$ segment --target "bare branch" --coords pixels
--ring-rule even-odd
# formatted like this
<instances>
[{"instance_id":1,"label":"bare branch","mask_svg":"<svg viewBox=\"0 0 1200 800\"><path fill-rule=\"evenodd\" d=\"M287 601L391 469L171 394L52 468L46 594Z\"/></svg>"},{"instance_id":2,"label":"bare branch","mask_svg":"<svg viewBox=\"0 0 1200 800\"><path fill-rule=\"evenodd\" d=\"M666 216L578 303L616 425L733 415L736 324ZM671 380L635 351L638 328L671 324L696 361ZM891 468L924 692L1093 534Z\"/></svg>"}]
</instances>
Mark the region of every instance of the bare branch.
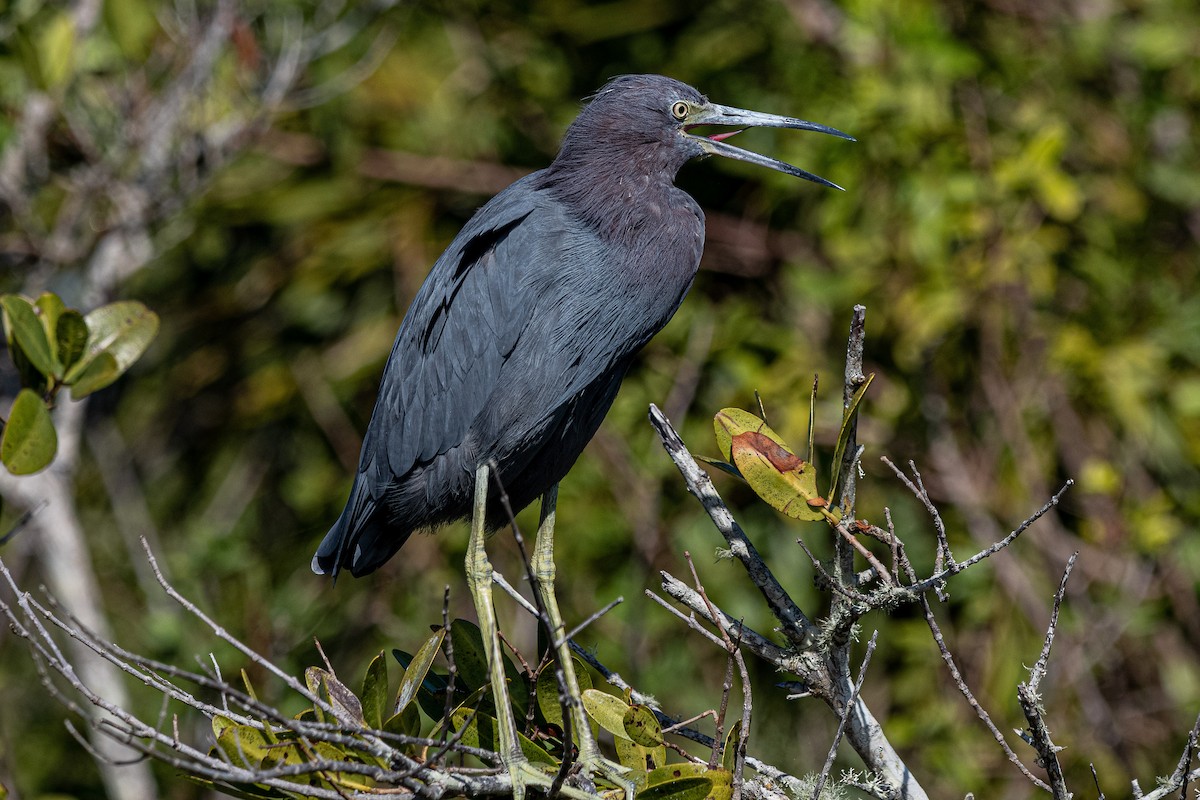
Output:
<instances>
[{"instance_id":1,"label":"bare branch","mask_svg":"<svg viewBox=\"0 0 1200 800\"><path fill-rule=\"evenodd\" d=\"M814 626L779 583L721 499L706 472L700 468L671 424L657 407L651 404L649 416L667 451L681 473L690 492L699 499L718 530L729 544L732 553L737 557L781 624L785 634L792 643L799 647L809 646L817 634Z\"/></svg>"},{"instance_id":2,"label":"bare branch","mask_svg":"<svg viewBox=\"0 0 1200 800\"><path fill-rule=\"evenodd\" d=\"M839 717L839 723L828 753L813 790L813 800L819 800L823 788L835 760L837 751L845 731L848 720L855 707L865 679L866 672L877 643L878 631L876 630L869 641L868 646L859 670L859 674L852 692Z\"/></svg>"}]
</instances>

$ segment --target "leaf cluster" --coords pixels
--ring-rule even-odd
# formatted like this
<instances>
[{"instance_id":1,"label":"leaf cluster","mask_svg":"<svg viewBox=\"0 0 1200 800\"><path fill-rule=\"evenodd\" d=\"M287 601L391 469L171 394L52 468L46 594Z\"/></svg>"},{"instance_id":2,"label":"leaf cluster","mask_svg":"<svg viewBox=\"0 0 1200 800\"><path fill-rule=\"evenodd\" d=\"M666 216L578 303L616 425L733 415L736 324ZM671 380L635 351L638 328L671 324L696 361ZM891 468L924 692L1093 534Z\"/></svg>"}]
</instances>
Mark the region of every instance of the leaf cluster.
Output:
<instances>
[{"instance_id":1,"label":"leaf cluster","mask_svg":"<svg viewBox=\"0 0 1200 800\"><path fill-rule=\"evenodd\" d=\"M392 774L395 759L373 753L366 739L377 736L415 762L452 771L448 756L469 753L488 762L497 760L499 734L479 627L467 620L455 619L448 630L438 626L414 653L393 649L391 659L381 652L370 661L360 691L356 693L326 667L308 667L304 685L319 702L295 715L295 723L279 723L262 714L255 722L240 722L219 713L211 717L214 745L209 753L235 767L296 783L296 790L280 789L278 785L216 778L210 774L185 773L193 781L248 800L278 800L307 797L306 788L349 792L385 789L391 784L378 782L362 769L373 765ZM592 724L612 734L619 763L629 769L641 800L730 800L737 729L730 731L719 765L712 767L700 762L668 763L666 739L660 719L650 707L593 688L590 671L576 659L584 709ZM547 652L534 673L518 670L511 657L504 658L515 716L526 724L517 737L527 759L552 774L560 769L568 744L563 735L562 699L554 667ZM398 690L391 694L388 663L393 660L403 668ZM315 726L343 734L312 741L306 726ZM603 796L622 797L619 786L600 786ZM241 675L248 697L258 699L245 670ZM439 655L443 656L451 669L434 668Z\"/></svg>"},{"instance_id":2,"label":"leaf cluster","mask_svg":"<svg viewBox=\"0 0 1200 800\"><path fill-rule=\"evenodd\" d=\"M112 384L138 360L158 332L158 316L137 301L122 301L102 306L85 315L66 306L60 297L47 291L33 301L16 294L0 295L0 307L8 350L23 386L15 399L0 440L0 462L14 475L31 474L47 467L57 451L57 435L49 411L60 391L66 388L76 401Z\"/></svg>"}]
</instances>

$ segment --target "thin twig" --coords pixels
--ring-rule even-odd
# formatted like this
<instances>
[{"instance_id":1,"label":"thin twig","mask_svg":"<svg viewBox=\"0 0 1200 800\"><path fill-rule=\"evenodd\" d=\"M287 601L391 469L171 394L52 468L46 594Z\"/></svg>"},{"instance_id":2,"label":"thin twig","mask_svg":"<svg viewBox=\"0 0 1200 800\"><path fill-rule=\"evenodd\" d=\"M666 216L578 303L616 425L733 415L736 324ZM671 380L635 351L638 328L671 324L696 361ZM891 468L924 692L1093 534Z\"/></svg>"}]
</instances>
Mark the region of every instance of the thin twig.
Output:
<instances>
[{"instance_id":1,"label":"thin twig","mask_svg":"<svg viewBox=\"0 0 1200 800\"><path fill-rule=\"evenodd\" d=\"M964 561L955 563L923 580L916 581L903 588L909 593L922 593L937 586L948 578L999 552L1009 546L1031 526L1042 517L1058 505L1062 496L1074 483L1073 479L1068 479L1060 489L1039 509L1027 518L1015 529L1006 536L989 547L977 553Z\"/></svg>"},{"instance_id":2,"label":"thin twig","mask_svg":"<svg viewBox=\"0 0 1200 800\"><path fill-rule=\"evenodd\" d=\"M1008 744L1003 734L994 723L989 715L970 690L946 644L944 637L927 598L923 594L920 599L927 624L930 629L939 652L950 673L952 679L959 690L980 719L989 730L1008 758L1031 782L1039 788L1050 791L1050 786L1033 774L1024 764Z\"/></svg>"},{"instance_id":3,"label":"thin twig","mask_svg":"<svg viewBox=\"0 0 1200 800\"><path fill-rule=\"evenodd\" d=\"M1046 671L1053 640L1057 630L1058 618L1070 574L1079 554L1075 551L1069 559L1054 597L1051 617L1041 652L1031 671L1029 683L1022 682L1018 685L1017 692L1019 704L1029 724L1028 740L1038 755L1038 764L1044 768L1055 800L1068 800L1070 796L1057 754L1062 748L1053 744L1043 711L1038 689Z\"/></svg>"},{"instance_id":4,"label":"thin twig","mask_svg":"<svg viewBox=\"0 0 1200 800\"><path fill-rule=\"evenodd\" d=\"M1046 672L1052 644L1057 629L1058 619L1068 580L1073 567L1080 553L1076 551L1069 558L1065 568L1058 588L1054 596L1051 616L1043 646L1038 658L1031 670L1030 689L1036 693Z\"/></svg>"},{"instance_id":5,"label":"thin twig","mask_svg":"<svg viewBox=\"0 0 1200 800\"><path fill-rule=\"evenodd\" d=\"M813 792L813 800L819 800L822 790L831 770L849 718L855 707L865 679L866 672L876 646L879 632L875 630L869 642L859 670L859 674L850 696L847 698L839 718L839 723L822 769L817 779Z\"/></svg>"}]
</instances>

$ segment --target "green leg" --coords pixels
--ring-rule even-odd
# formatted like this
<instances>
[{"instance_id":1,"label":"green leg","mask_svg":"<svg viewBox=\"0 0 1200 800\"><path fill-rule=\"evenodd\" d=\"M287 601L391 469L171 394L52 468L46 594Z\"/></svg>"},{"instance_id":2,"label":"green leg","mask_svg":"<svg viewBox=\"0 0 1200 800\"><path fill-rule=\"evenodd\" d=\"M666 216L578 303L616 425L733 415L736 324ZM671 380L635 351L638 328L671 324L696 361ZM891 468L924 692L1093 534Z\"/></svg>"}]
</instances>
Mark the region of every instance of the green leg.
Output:
<instances>
[{"instance_id":1,"label":"green leg","mask_svg":"<svg viewBox=\"0 0 1200 800\"><path fill-rule=\"evenodd\" d=\"M558 487L556 483L543 496L541 502L541 516L531 565L539 594L550 621L557 661L563 672L569 697L570 722L579 751L578 763L588 777L599 774L623 789L627 800L633 800L636 785L625 777L629 769L606 759L602 756L582 706L581 695L567 638L566 631L557 602L555 591L556 568L554 561L554 531Z\"/></svg>"},{"instance_id":2,"label":"green leg","mask_svg":"<svg viewBox=\"0 0 1200 800\"><path fill-rule=\"evenodd\" d=\"M468 584L476 607L491 683L499 730L499 755L511 778L514 800L524 800L527 786L539 787L545 792L553 784L553 777L530 763L521 750L504 672L503 661L491 592L493 569L485 551L485 515L489 476L487 464L477 467L473 515L466 562ZM564 786L560 795L575 800L595 800L592 795Z\"/></svg>"}]
</instances>

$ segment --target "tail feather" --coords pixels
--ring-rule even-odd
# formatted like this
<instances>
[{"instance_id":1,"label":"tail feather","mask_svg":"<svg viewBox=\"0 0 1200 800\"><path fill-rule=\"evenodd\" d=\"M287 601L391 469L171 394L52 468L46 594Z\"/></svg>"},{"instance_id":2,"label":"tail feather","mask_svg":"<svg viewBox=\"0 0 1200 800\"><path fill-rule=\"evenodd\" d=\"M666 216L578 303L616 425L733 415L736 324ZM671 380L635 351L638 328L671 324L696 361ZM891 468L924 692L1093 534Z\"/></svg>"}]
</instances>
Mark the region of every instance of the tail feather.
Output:
<instances>
[{"instance_id":1,"label":"tail feather","mask_svg":"<svg viewBox=\"0 0 1200 800\"><path fill-rule=\"evenodd\" d=\"M335 580L343 569L348 569L354 577L361 577L374 571L392 556L407 539L411 532L390 519L386 505L371 497L356 484L350 499L342 513L321 542L311 562L313 572L320 575L331 575Z\"/></svg>"}]
</instances>

